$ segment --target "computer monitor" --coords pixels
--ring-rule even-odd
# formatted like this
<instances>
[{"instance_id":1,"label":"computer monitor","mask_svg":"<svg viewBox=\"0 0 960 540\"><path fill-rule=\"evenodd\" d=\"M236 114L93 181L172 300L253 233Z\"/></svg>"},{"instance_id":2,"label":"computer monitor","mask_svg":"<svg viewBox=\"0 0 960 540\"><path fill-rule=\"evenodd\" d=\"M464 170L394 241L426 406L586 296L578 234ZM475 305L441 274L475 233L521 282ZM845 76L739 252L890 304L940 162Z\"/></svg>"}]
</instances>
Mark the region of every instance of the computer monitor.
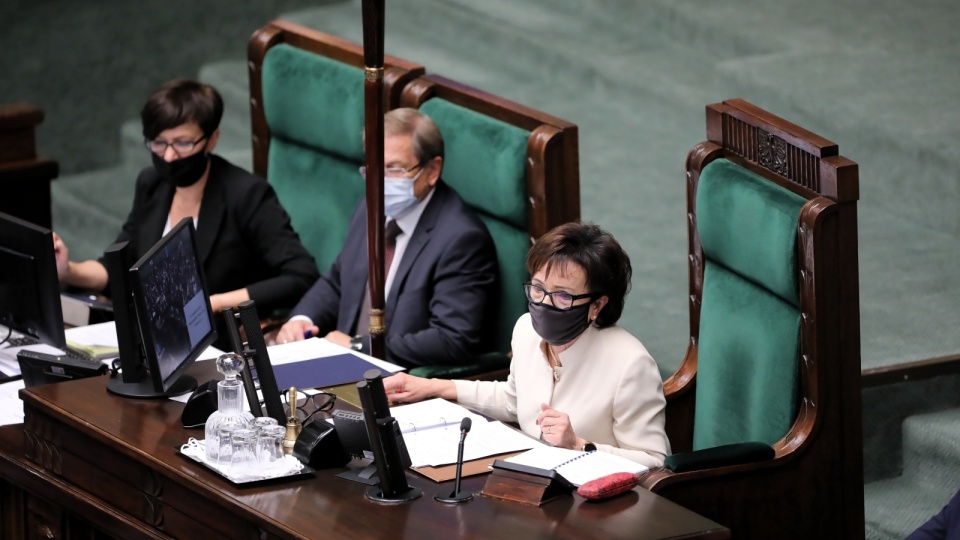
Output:
<instances>
[{"instance_id":1,"label":"computer monitor","mask_svg":"<svg viewBox=\"0 0 960 540\"><path fill-rule=\"evenodd\" d=\"M52 231L7 214L0 212L0 325L8 327L0 331L0 341L5 339L9 330L62 350L66 347L59 287L53 243Z\"/></svg>"},{"instance_id":2,"label":"computer monitor","mask_svg":"<svg viewBox=\"0 0 960 540\"><path fill-rule=\"evenodd\" d=\"M179 395L193 390L197 384L195 379L184 375L184 371L217 339L213 315L200 263L196 253L195 231L192 218L185 218L173 228L125 272L117 271L130 256L125 245L115 245L108 249L108 267L117 326L121 373L109 381L107 387L110 392L127 397L147 398Z\"/></svg>"}]
</instances>

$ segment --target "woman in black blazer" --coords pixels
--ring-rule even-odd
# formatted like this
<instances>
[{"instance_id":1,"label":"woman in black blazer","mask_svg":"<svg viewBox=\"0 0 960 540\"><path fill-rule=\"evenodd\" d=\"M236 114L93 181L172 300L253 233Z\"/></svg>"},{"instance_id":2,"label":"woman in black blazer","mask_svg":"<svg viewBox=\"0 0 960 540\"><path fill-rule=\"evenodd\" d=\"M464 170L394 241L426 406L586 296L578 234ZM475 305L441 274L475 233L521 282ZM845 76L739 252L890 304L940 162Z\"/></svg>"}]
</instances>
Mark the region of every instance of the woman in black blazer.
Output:
<instances>
[{"instance_id":1,"label":"woman in black blazer","mask_svg":"<svg viewBox=\"0 0 960 540\"><path fill-rule=\"evenodd\" d=\"M219 124L223 109L222 99L212 86L189 80L174 80L162 86L148 99L141 113L146 148L151 152L153 167L142 170L137 179L133 207L116 242L129 241L138 259L171 228L184 218L192 218L196 227L197 250L204 272L212 306L215 311L252 299L261 314L292 307L319 276L315 261L301 243L271 186L265 181L212 154L219 136ZM102 259L79 262L70 261L68 249L56 233L54 238L60 282L92 291L107 291L108 275Z\"/></svg>"}]
</instances>

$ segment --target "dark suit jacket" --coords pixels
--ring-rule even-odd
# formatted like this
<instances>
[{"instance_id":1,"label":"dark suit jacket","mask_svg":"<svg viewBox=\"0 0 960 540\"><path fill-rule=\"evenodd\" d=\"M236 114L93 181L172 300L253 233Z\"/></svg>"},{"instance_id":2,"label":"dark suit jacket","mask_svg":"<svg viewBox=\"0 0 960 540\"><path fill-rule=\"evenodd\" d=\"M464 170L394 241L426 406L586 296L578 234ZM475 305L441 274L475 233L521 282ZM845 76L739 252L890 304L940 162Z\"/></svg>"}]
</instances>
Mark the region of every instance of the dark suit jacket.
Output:
<instances>
[{"instance_id":1,"label":"dark suit jacket","mask_svg":"<svg viewBox=\"0 0 960 540\"><path fill-rule=\"evenodd\" d=\"M450 187L439 180L432 197L420 218L401 259L385 305L386 342L387 360L408 367L422 365L452 365L470 362L479 351L481 334L489 298L494 297L497 278L497 262L494 244L485 226ZM366 211L365 201L361 201L352 217L343 249L329 270L317 281L290 314L309 316L320 329L321 336L335 329L354 336L364 297L368 273Z\"/></svg>"},{"instance_id":2,"label":"dark suit jacket","mask_svg":"<svg viewBox=\"0 0 960 540\"><path fill-rule=\"evenodd\" d=\"M198 252L209 294L221 293L246 287L261 316L275 309L289 309L320 275L311 255L302 245L273 189L266 181L235 166L216 155L212 155L210 173L204 191L197 223L196 239ZM137 179L133 207L116 242L129 241L138 259L160 239L167 219L175 188L159 178L153 167L142 170Z\"/></svg>"},{"instance_id":3,"label":"dark suit jacket","mask_svg":"<svg viewBox=\"0 0 960 540\"><path fill-rule=\"evenodd\" d=\"M908 536L906 540L956 540L960 539L960 491L958 491L941 511Z\"/></svg>"}]
</instances>

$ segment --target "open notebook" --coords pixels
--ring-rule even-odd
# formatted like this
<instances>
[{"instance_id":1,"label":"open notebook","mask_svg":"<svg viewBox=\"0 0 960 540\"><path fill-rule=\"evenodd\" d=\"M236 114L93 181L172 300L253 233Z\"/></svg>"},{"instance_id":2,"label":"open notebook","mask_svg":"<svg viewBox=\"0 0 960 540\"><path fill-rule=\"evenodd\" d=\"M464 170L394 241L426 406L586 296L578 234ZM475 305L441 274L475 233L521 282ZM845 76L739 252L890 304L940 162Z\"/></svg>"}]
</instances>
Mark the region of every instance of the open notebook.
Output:
<instances>
[{"instance_id":1,"label":"open notebook","mask_svg":"<svg viewBox=\"0 0 960 540\"><path fill-rule=\"evenodd\" d=\"M489 419L472 412L460 405L440 398L436 398L412 404L390 407L390 413L397 421L403 433L404 441L411 458L413 468L442 466L456 462L460 436L459 425L465 416L471 418L472 426L464 445L464 462L526 449L538 445L537 441L498 421Z\"/></svg>"},{"instance_id":2,"label":"open notebook","mask_svg":"<svg viewBox=\"0 0 960 540\"><path fill-rule=\"evenodd\" d=\"M648 467L614 454L597 451L584 452L575 450L558 448L540 444L526 452L506 459L506 461L546 470L554 470L575 486L579 486L587 482L613 473L624 472L638 474L646 471Z\"/></svg>"}]
</instances>

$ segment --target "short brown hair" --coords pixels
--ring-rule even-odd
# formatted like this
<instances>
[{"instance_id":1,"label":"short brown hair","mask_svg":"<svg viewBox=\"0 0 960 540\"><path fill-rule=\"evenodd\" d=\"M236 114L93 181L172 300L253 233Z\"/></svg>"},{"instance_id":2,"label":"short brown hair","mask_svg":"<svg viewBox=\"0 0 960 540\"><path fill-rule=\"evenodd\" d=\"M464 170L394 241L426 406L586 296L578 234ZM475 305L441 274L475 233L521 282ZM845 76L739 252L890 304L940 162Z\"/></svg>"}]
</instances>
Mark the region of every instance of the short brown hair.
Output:
<instances>
[{"instance_id":1,"label":"short brown hair","mask_svg":"<svg viewBox=\"0 0 960 540\"><path fill-rule=\"evenodd\" d=\"M141 111L143 134L146 140L153 140L163 131L191 122L197 123L207 138L218 128L223 112L223 102L219 93L212 86L188 79L176 79L166 83L151 94Z\"/></svg>"},{"instance_id":2,"label":"short brown hair","mask_svg":"<svg viewBox=\"0 0 960 540\"><path fill-rule=\"evenodd\" d=\"M413 152L421 165L434 157L444 157L444 141L439 129L431 118L416 109L410 108L398 108L387 112L384 117L384 136L407 135L412 135Z\"/></svg>"},{"instance_id":3,"label":"short brown hair","mask_svg":"<svg viewBox=\"0 0 960 540\"><path fill-rule=\"evenodd\" d=\"M601 328L615 324L621 316L631 284L632 269L629 257L612 235L594 224L578 222L570 222L554 228L539 238L527 253L527 270L531 276L543 268L548 275L555 266L573 262L580 266L585 272L588 291L599 296L604 295L608 297L608 301L595 320L595 324Z\"/></svg>"}]
</instances>

